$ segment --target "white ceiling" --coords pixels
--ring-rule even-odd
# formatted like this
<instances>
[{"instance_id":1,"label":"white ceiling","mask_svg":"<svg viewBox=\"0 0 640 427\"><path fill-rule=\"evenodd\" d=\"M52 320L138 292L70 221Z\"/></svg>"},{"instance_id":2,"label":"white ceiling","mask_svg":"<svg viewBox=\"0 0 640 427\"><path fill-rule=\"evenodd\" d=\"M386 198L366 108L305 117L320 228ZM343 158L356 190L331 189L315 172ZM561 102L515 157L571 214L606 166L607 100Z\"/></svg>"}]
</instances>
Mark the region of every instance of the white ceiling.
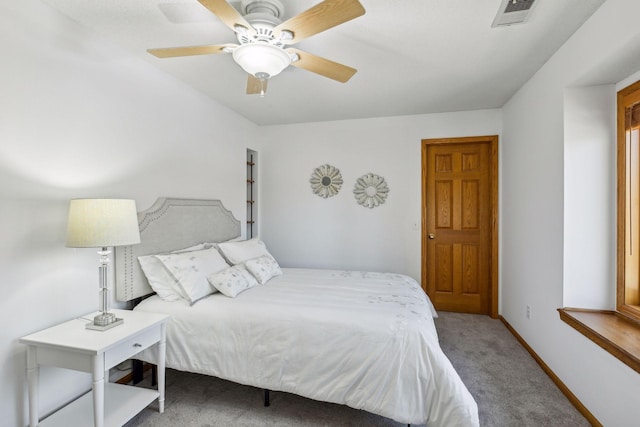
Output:
<instances>
[{"instance_id":1,"label":"white ceiling","mask_svg":"<svg viewBox=\"0 0 640 427\"><path fill-rule=\"evenodd\" d=\"M537 0L528 23L508 27L490 28L502 0L360 0L366 10L365 15L304 40L295 46L300 49L358 69L357 75L344 84L292 66L270 80L266 98L245 94L247 75L227 54L159 59L147 54L146 49L211 44L237 43L234 33L196 0L42 0L48 4L147 62L202 92L259 125L279 124L458 111L501 107L585 21L606 0ZM317 4L318 0L280 0L285 6L284 21ZM239 1L229 2L239 10Z\"/></svg>"}]
</instances>

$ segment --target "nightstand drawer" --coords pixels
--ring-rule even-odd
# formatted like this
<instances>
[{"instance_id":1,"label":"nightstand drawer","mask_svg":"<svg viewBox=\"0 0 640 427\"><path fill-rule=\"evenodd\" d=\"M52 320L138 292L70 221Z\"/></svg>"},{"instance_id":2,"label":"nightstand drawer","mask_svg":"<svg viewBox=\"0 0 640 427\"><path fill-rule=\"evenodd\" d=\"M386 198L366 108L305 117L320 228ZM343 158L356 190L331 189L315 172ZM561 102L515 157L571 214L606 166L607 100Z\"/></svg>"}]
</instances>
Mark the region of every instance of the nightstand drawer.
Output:
<instances>
[{"instance_id":1,"label":"nightstand drawer","mask_svg":"<svg viewBox=\"0 0 640 427\"><path fill-rule=\"evenodd\" d=\"M110 368L131 357L150 346L160 341L161 337L161 328L158 326L131 337L117 346L105 352L105 368Z\"/></svg>"}]
</instances>

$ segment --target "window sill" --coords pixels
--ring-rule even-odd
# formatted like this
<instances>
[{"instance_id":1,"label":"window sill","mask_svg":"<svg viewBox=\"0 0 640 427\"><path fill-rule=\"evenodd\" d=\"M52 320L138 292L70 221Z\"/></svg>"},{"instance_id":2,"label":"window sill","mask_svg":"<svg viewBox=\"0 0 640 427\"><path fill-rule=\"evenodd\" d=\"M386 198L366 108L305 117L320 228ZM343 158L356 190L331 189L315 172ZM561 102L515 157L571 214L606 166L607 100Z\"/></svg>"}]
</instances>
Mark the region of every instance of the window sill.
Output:
<instances>
[{"instance_id":1,"label":"window sill","mask_svg":"<svg viewBox=\"0 0 640 427\"><path fill-rule=\"evenodd\" d=\"M591 310L575 308L563 308L558 309L561 319L582 334L640 374L640 323L618 312L601 310Z\"/></svg>"}]
</instances>

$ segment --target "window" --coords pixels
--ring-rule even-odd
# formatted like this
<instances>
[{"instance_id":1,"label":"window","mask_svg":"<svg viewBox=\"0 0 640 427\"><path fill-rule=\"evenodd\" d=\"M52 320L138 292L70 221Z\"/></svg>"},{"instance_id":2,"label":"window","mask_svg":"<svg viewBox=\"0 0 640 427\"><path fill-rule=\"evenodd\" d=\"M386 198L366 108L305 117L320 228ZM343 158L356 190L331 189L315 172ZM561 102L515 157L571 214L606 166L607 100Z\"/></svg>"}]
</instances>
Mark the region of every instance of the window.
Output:
<instances>
[{"instance_id":1,"label":"window","mask_svg":"<svg viewBox=\"0 0 640 427\"><path fill-rule=\"evenodd\" d=\"M617 244L616 252L617 262L617 297L616 310L600 310L573 308L559 308L560 318L569 325L636 371L640 374L640 81L618 92L617 107Z\"/></svg>"},{"instance_id":2,"label":"window","mask_svg":"<svg viewBox=\"0 0 640 427\"><path fill-rule=\"evenodd\" d=\"M617 229L617 311L640 320L640 81L632 85L618 92L617 119L618 124L617 137L618 144L617 165L618 178Z\"/></svg>"}]
</instances>

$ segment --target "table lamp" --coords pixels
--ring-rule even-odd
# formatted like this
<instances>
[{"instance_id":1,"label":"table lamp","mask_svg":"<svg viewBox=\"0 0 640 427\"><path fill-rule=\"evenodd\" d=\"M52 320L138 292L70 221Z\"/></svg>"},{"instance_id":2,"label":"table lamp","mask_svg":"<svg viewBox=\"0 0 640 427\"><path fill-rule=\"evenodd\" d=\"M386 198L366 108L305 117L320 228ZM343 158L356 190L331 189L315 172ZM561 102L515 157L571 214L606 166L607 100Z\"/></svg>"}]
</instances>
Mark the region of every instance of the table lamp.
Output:
<instances>
[{"instance_id":1,"label":"table lamp","mask_svg":"<svg viewBox=\"0 0 640 427\"><path fill-rule=\"evenodd\" d=\"M94 320L86 325L87 329L104 331L123 323L123 319L116 318L114 314L108 312L107 268L109 261L110 247L129 245L140 243L140 238L135 201L120 199L75 199L70 201L67 234L66 246L76 248L101 248L98 252L100 256L99 265L100 313L94 317Z\"/></svg>"}]
</instances>

